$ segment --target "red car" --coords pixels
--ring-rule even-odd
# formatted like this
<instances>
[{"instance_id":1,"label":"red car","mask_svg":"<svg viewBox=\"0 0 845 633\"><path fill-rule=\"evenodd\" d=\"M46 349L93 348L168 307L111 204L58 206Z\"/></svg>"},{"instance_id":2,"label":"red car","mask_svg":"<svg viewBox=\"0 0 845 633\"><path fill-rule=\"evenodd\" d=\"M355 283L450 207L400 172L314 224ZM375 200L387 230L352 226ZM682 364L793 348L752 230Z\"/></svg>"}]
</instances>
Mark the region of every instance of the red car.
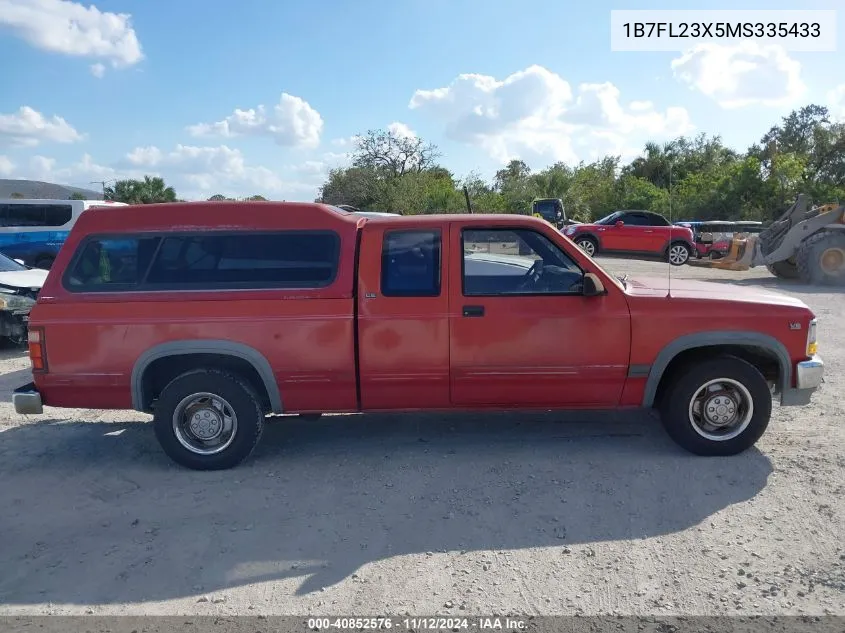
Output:
<instances>
[{"instance_id":1,"label":"red car","mask_svg":"<svg viewBox=\"0 0 845 633\"><path fill-rule=\"evenodd\" d=\"M579 224L566 227L564 234L572 240L591 257L599 253L609 255L620 255L663 259L676 266L685 265L695 250L694 234L690 228L670 224L668 220L659 214L646 211L627 210L615 212L591 224Z\"/></svg>"},{"instance_id":2,"label":"red car","mask_svg":"<svg viewBox=\"0 0 845 633\"><path fill-rule=\"evenodd\" d=\"M196 469L231 468L252 453L269 413L318 414L366 411L658 408L670 437L696 455L732 455L752 446L768 426L774 393L782 405L806 405L822 380L825 365L817 355L815 315L802 301L766 290L685 280L647 279L620 279L606 271L546 221L518 215L430 215L366 217L322 204L259 202L199 202L88 209L77 221L50 271L31 314L29 349L34 381L17 389L12 398L18 414L42 414L45 406L90 409L132 409L153 414L152 427L164 451L179 464Z\"/></svg>"}]
</instances>

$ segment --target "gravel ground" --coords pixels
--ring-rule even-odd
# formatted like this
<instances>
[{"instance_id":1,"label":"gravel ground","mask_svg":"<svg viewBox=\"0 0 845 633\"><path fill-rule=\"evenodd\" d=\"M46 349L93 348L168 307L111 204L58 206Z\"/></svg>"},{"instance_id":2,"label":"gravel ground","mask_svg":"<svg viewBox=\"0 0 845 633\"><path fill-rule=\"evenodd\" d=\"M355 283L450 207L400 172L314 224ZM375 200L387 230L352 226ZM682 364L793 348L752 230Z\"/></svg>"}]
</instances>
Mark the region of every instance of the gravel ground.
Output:
<instances>
[{"instance_id":1,"label":"gravel ground","mask_svg":"<svg viewBox=\"0 0 845 633\"><path fill-rule=\"evenodd\" d=\"M0 360L0 614L417 614L784 614L845 614L845 451L843 447L845 342L841 319L845 293L779 282L763 270L740 273L683 267L672 274L779 289L806 301L820 318L821 352L827 362L827 381L808 408L775 409L771 426L756 448L732 458L697 458L674 446L652 415L590 414L450 416L416 415L329 416L314 424L287 417L272 421L254 457L237 470L214 473L191 472L174 466L158 449L146 416L133 412L48 409L44 415L25 419L12 411L10 390L29 380L28 359L18 350L3 350ZM610 270L633 273L666 273L665 264L605 259Z\"/></svg>"}]
</instances>

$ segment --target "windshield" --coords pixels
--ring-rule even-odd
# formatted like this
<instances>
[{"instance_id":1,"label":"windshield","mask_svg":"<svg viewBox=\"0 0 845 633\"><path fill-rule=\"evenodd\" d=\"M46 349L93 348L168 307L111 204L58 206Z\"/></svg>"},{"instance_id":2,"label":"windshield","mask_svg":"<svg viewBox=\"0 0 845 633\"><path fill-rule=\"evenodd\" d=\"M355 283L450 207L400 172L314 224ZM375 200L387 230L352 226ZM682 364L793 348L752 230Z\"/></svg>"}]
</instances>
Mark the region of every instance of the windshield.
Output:
<instances>
[{"instance_id":1,"label":"windshield","mask_svg":"<svg viewBox=\"0 0 845 633\"><path fill-rule=\"evenodd\" d=\"M535 213L539 213L543 216L549 218L557 218L560 214L559 208L556 202L557 201L550 200L546 201L535 202L534 206L535 208Z\"/></svg>"},{"instance_id":2,"label":"windshield","mask_svg":"<svg viewBox=\"0 0 845 633\"><path fill-rule=\"evenodd\" d=\"M603 225L612 224L622 215L622 211L616 211L605 217L595 222L595 224L599 224Z\"/></svg>"},{"instance_id":3,"label":"windshield","mask_svg":"<svg viewBox=\"0 0 845 633\"><path fill-rule=\"evenodd\" d=\"M0 272L12 272L23 271L28 270L26 266L22 265L14 260L0 253Z\"/></svg>"}]
</instances>

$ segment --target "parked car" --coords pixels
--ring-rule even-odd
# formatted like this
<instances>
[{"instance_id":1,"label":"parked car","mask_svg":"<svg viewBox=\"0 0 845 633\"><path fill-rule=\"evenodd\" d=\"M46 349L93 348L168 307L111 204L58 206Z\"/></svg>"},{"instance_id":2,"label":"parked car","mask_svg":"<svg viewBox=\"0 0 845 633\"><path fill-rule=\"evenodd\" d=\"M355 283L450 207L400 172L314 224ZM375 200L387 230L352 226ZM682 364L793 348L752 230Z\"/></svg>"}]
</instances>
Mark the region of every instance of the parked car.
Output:
<instances>
[{"instance_id":1,"label":"parked car","mask_svg":"<svg viewBox=\"0 0 845 633\"><path fill-rule=\"evenodd\" d=\"M112 205L126 207L125 203L99 200L14 199L0 199L0 253L12 258L21 260L28 266L36 268L49 269L74 223L85 210L94 206Z\"/></svg>"},{"instance_id":2,"label":"parked car","mask_svg":"<svg viewBox=\"0 0 845 633\"><path fill-rule=\"evenodd\" d=\"M591 257L599 253L610 255L623 255L628 257L660 258L676 266L685 265L695 250L693 233L690 228L673 225L664 217L656 213L645 211L628 210L615 212L595 222L569 226L564 229L564 234L571 239Z\"/></svg>"},{"instance_id":3,"label":"parked car","mask_svg":"<svg viewBox=\"0 0 845 633\"><path fill-rule=\"evenodd\" d=\"M28 267L19 260L13 260L0 253L0 338L11 340L14 344L23 344L27 338L27 324L30 312L47 275L47 271Z\"/></svg>"},{"instance_id":4,"label":"parked car","mask_svg":"<svg viewBox=\"0 0 845 633\"><path fill-rule=\"evenodd\" d=\"M47 406L95 409L133 409L154 414L153 428L164 451L179 464L196 469L232 468L248 456L260 438L266 414L424 410L609 409L657 408L670 437L689 451L704 455L733 455L753 445L768 427L774 393L782 405L806 405L822 380L824 365L817 353L815 316L802 301L766 290L684 280L646 279L616 278L544 220L522 215L436 215L364 218L336 207L310 203L199 202L92 209L79 218L50 272L31 315L29 349L34 381L15 390L13 401L17 414L39 414Z\"/></svg>"}]
</instances>

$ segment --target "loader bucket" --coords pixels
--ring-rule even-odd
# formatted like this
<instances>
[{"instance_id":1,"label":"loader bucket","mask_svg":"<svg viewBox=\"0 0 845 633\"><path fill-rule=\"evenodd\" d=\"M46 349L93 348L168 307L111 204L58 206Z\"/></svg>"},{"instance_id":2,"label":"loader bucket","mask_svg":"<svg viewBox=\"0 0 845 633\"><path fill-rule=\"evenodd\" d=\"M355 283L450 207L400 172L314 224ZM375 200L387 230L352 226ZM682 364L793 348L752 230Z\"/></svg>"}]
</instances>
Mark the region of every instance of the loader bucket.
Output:
<instances>
[{"instance_id":1,"label":"loader bucket","mask_svg":"<svg viewBox=\"0 0 845 633\"><path fill-rule=\"evenodd\" d=\"M707 260L690 260L687 264L698 266L730 270L742 271L749 270L757 236L749 236L747 237L735 237L732 239L729 251L724 257L715 260L711 259Z\"/></svg>"}]
</instances>

